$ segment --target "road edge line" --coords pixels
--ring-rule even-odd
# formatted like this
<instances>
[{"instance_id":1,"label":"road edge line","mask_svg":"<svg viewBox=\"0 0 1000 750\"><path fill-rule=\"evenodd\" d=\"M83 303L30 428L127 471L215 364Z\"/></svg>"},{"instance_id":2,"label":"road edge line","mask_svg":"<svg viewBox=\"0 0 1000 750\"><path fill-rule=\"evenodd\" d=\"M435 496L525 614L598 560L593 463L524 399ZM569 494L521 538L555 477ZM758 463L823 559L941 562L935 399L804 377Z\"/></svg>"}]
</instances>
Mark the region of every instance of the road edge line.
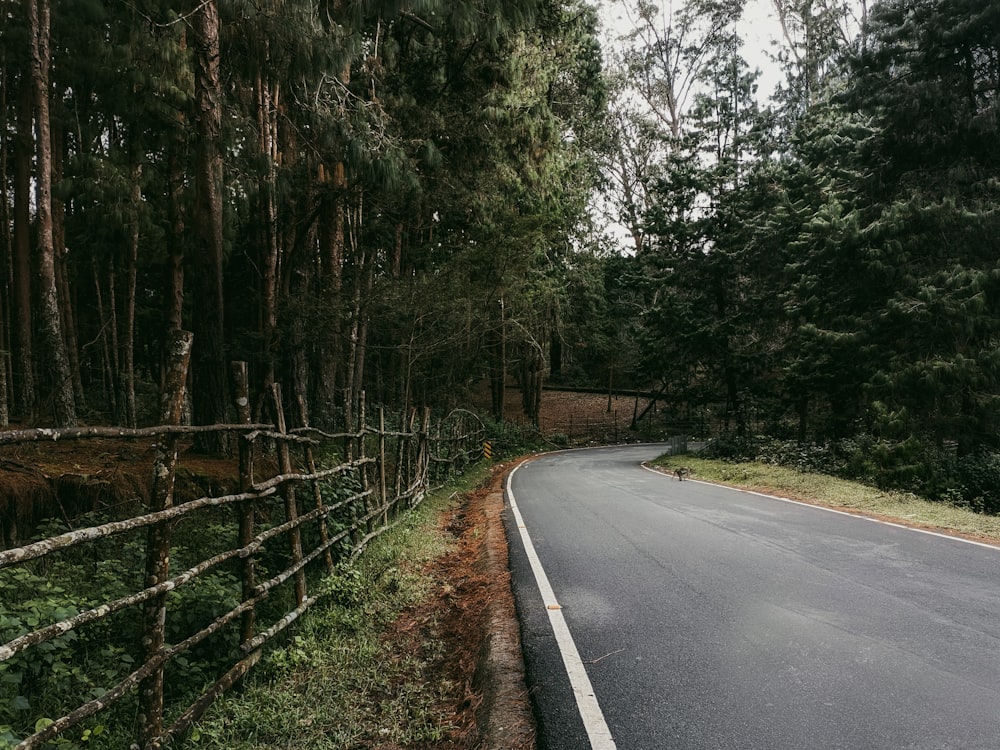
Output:
<instances>
[{"instance_id":1,"label":"road edge line","mask_svg":"<svg viewBox=\"0 0 1000 750\"><path fill-rule=\"evenodd\" d=\"M519 466L508 474L506 482L506 494L523 545L551 625L576 701L592 750L617 750L616 746L596 697L583 663L562 612L529 534L512 490L512 479Z\"/></svg>"},{"instance_id":2,"label":"road edge line","mask_svg":"<svg viewBox=\"0 0 1000 750\"><path fill-rule=\"evenodd\" d=\"M907 524L901 521L894 521L868 514L862 510L855 512L766 493L758 491L706 480L690 479L684 481L691 481L698 484L717 487L744 494L752 495L781 502L879 524L939 538L945 540L962 543L1000 552L1000 545L963 537L958 534L945 533ZM669 478L669 475L643 463L641 467L652 473Z\"/></svg>"}]
</instances>

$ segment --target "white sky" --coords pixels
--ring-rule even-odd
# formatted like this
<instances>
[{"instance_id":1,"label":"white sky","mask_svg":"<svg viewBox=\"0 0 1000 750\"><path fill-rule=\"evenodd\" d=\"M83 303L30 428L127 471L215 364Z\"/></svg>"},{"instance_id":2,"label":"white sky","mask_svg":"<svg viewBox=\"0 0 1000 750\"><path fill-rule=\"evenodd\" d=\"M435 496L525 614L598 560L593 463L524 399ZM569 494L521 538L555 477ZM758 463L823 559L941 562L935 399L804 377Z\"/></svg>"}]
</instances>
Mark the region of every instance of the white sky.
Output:
<instances>
[{"instance_id":1,"label":"white sky","mask_svg":"<svg viewBox=\"0 0 1000 750\"><path fill-rule=\"evenodd\" d=\"M767 99L781 80L781 71L775 62L767 54L774 51L773 43L778 40L780 30L776 14L770 0L747 0L743 17L738 26L744 41L743 54L751 68L758 68L761 72L759 82L759 92L762 101ZM605 29L602 42L607 45L613 45L616 37L630 31L630 23L625 3L612 0L596 0Z\"/></svg>"},{"instance_id":2,"label":"white sky","mask_svg":"<svg viewBox=\"0 0 1000 750\"><path fill-rule=\"evenodd\" d=\"M766 102L782 79L782 73L779 67L767 54L775 51L774 45L780 34L780 26L771 0L746 0L745 12L738 25L740 33L744 40L743 55L750 67L759 69L761 73L758 83L758 96L761 103ZM632 27L625 3L612 0L591 0L597 5L604 28L601 41L605 47L614 47L618 37L627 33ZM603 226L603 235L622 252L629 255L633 251L632 238L626 227L613 220ZM611 210L609 205L601 205L603 201L595 196L595 210L597 214ZM661 0L663 5L669 5L669 0Z\"/></svg>"}]
</instances>

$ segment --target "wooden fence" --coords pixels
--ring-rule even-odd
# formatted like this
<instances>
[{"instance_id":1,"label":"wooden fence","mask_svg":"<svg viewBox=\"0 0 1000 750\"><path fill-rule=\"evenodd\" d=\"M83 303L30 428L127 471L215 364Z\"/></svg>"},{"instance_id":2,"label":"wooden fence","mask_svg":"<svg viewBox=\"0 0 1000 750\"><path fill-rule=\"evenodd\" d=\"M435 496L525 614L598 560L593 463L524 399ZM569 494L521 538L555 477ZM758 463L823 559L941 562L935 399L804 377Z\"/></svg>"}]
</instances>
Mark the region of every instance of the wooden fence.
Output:
<instances>
[{"instance_id":1,"label":"wooden fence","mask_svg":"<svg viewBox=\"0 0 1000 750\"><path fill-rule=\"evenodd\" d=\"M0 577L24 565L42 569L50 557L92 547L95 562L113 539L138 532L144 535L141 587L29 629L0 646L0 679L18 674L12 665L29 663L67 635L129 610L135 631L119 640L132 643L134 669L58 718L35 721L31 735L14 737L18 750L43 747L58 736L86 737L94 716L129 698L133 703L135 748L162 748L184 731L221 695L258 663L265 647L320 599L323 587L309 584L334 571L337 562L357 556L371 540L399 521L436 482L481 456L482 424L469 412L455 412L432 428L429 410L405 415L396 429L386 428L386 414L379 408L376 425L368 425L363 400L355 427L335 435L307 427L287 429L279 386L271 393L277 424L251 424L244 364L234 366L240 424L203 427L178 427L190 340L178 344L162 410L167 426L142 429L92 428L0 432L0 448L28 443L114 437L123 440L156 439L150 502L136 515L66 532L0 552ZM238 486L234 492L213 493L174 505L173 496L180 442L205 432L223 433L238 443ZM233 658L187 708L172 705L165 697L165 670L174 662L187 660L200 643L218 651L220 639L229 638ZM238 584L237 603L179 638L175 621L188 613L170 607L183 588L212 572L223 570ZM215 524L222 517L231 536L192 560L178 529ZM171 570L174 555L185 558L185 570ZM168 622L174 622L173 643L168 640Z\"/></svg>"}]
</instances>

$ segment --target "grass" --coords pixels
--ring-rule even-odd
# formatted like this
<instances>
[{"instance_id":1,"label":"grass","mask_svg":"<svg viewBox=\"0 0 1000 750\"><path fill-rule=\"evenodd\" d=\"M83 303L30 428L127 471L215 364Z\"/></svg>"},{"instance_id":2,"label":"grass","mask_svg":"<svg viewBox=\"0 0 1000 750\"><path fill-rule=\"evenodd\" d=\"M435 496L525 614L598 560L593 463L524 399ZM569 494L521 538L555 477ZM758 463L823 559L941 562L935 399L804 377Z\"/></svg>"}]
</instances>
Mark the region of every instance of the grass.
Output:
<instances>
[{"instance_id":1,"label":"grass","mask_svg":"<svg viewBox=\"0 0 1000 750\"><path fill-rule=\"evenodd\" d=\"M177 747L237 750L292 748L299 750L333 750L394 744L403 746L442 739L450 727L441 699L451 686L426 677L425 668L441 656L445 644L421 633L416 648L398 648L387 635L402 612L427 598L435 583L425 566L449 550L455 538L437 526L439 514L456 506L461 495L479 485L488 476L490 467L482 463L456 482L428 497L404 522L374 541L357 562L343 567L324 581L324 596L282 648L272 651L246 680L242 693L223 697Z\"/></svg>"},{"instance_id":2,"label":"grass","mask_svg":"<svg viewBox=\"0 0 1000 750\"><path fill-rule=\"evenodd\" d=\"M848 510L863 514L891 518L908 525L923 526L1000 542L1000 517L984 515L946 503L925 500L909 493L886 491L857 482L819 474L801 472L784 467L759 463L733 463L685 456L663 456L653 461L654 465L666 468L687 467L697 479Z\"/></svg>"}]
</instances>

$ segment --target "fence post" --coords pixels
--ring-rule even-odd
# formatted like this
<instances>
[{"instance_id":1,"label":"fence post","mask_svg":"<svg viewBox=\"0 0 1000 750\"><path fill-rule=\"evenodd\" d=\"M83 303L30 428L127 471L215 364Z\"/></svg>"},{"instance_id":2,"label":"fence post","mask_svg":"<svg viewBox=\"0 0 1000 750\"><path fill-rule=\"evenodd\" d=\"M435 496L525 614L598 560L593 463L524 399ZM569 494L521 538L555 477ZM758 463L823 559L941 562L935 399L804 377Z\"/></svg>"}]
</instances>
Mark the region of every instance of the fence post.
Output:
<instances>
[{"instance_id":1,"label":"fence post","mask_svg":"<svg viewBox=\"0 0 1000 750\"><path fill-rule=\"evenodd\" d=\"M414 488L418 470L416 466L417 450L419 443L419 439L416 432L417 418L417 413L416 408L412 408L409 415L407 427L408 438L407 439L406 462L406 480L409 488ZM412 495L410 501L412 505Z\"/></svg>"},{"instance_id":2,"label":"fence post","mask_svg":"<svg viewBox=\"0 0 1000 750\"><path fill-rule=\"evenodd\" d=\"M386 472L386 444L384 407L379 406L379 476L380 506L384 508L383 519L383 523L388 523Z\"/></svg>"},{"instance_id":3,"label":"fence post","mask_svg":"<svg viewBox=\"0 0 1000 750\"><path fill-rule=\"evenodd\" d=\"M282 487L285 509L285 520L289 522L297 520L298 516L298 509L295 488L291 482L285 482ZM283 407L281 384L275 383L271 386L278 433L285 434L287 429ZM299 563L303 558L303 554L301 538L301 528L296 526L289 531L291 558L292 565ZM279 470L281 474L290 474L293 470L288 442L279 438L278 444ZM307 597L305 571L301 568L295 575L296 605L302 605Z\"/></svg>"},{"instance_id":4,"label":"fence post","mask_svg":"<svg viewBox=\"0 0 1000 750\"><path fill-rule=\"evenodd\" d=\"M237 423L244 424L251 424L251 413L249 395L248 366L245 361L233 361L230 366L236 400ZM247 440L246 435L238 435L239 477L239 492L247 492L253 484L254 445ZM247 500L239 506L239 546L243 548L250 544L254 535L255 501ZM252 598L255 585L255 556L249 555L243 559L242 572L242 600L246 601ZM241 617L241 644L254 636L255 622L255 610L252 606Z\"/></svg>"},{"instance_id":5,"label":"fence post","mask_svg":"<svg viewBox=\"0 0 1000 750\"><path fill-rule=\"evenodd\" d=\"M329 541L328 522L328 517L324 515L318 519L321 542L325 549L323 555L326 568L328 573L332 574L334 570L334 564L332 551L327 545ZM308 415L305 399L303 393L298 393L296 397L298 406L300 423L304 428L309 428ZM311 445L306 444L304 448L304 455L309 473L315 475L317 470L313 451ZM312 480L312 486L315 505L317 509L322 508L324 503L318 480Z\"/></svg>"},{"instance_id":6,"label":"fence post","mask_svg":"<svg viewBox=\"0 0 1000 750\"><path fill-rule=\"evenodd\" d=\"M406 443L407 439L405 435L407 428L407 411L400 412L400 426L395 448L394 485L394 493L393 504L397 501L403 490L403 481L405 474L405 457ZM388 502L386 506L388 509Z\"/></svg>"},{"instance_id":7,"label":"fence post","mask_svg":"<svg viewBox=\"0 0 1000 750\"><path fill-rule=\"evenodd\" d=\"M354 425L352 404L351 403L351 394L349 389L344 389L344 432L349 434L352 430ZM347 463L353 460L353 441L350 435L344 436L344 459Z\"/></svg>"},{"instance_id":8,"label":"fence post","mask_svg":"<svg viewBox=\"0 0 1000 750\"><path fill-rule=\"evenodd\" d=\"M458 445L449 442L449 448L446 456L440 456L440 451L443 423L439 422L436 428L428 428L428 454L430 463L429 480L432 485L438 481L442 481L450 475L452 464L454 457L452 453ZM434 461L435 457L444 460ZM443 465L446 459L448 465ZM432 437L431 432L435 433Z\"/></svg>"},{"instance_id":9,"label":"fence post","mask_svg":"<svg viewBox=\"0 0 1000 750\"><path fill-rule=\"evenodd\" d=\"M426 492L430 485L430 469L432 464L431 460L430 449L431 408L425 406L422 414L420 431L418 440L417 463L417 469L421 478L422 492Z\"/></svg>"},{"instance_id":10,"label":"fence post","mask_svg":"<svg viewBox=\"0 0 1000 750\"><path fill-rule=\"evenodd\" d=\"M166 376L160 400L162 424L179 426L183 409L185 386L193 339L193 333L174 329L170 334L167 351L168 359ZM150 511L163 510L172 506L178 439L176 434L163 435L156 445L150 503ZM162 665L140 683L140 736L143 746L161 734L163 723L163 679L164 669ZM147 537L145 586L150 587L163 582L169 577L170 523L166 522L151 527ZM166 593L149 600L144 606L142 643L145 661L149 661L162 649L165 639Z\"/></svg>"},{"instance_id":11,"label":"fence post","mask_svg":"<svg viewBox=\"0 0 1000 750\"><path fill-rule=\"evenodd\" d=\"M359 393L358 414L358 419L356 427L357 441L357 459L362 461L365 457L364 435L366 426L366 398L365 391L363 390ZM363 464L358 468L361 487L363 493L369 489L370 484L367 466ZM370 499L366 494L364 502L365 515L368 515L370 504ZM370 519L367 525L369 533L374 528L374 519Z\"/></svg>"}]
</instances>

